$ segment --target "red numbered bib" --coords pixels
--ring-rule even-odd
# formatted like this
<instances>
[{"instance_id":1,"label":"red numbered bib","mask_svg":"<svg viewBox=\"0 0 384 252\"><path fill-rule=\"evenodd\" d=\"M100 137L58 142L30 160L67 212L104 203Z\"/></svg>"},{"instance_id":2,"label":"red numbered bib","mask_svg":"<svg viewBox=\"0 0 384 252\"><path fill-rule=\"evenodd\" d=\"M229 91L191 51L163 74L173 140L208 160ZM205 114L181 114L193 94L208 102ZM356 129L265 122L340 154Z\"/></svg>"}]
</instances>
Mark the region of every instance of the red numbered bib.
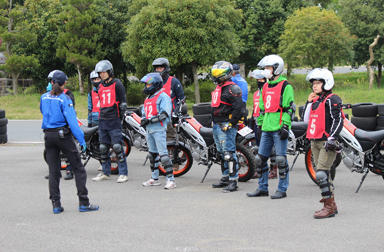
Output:
<instances>
[{"instance_id":1,"label":"red numbered bib","mask_svg":"<svg viewBox=\"0 0 384 252\"><path fill-rule=\"evenodd\" d=\"M260 90L258 90L254 93L253 98L253 117L258 117L260 114L259 102L260 94Z\"/></svg>"},{"instance_id":2,"label":"red numbered bib","mask_svg":"<svg viewBox=\"0 0 384 252\"><path fill-rule=\"evenodd\" d=\"M235 83L227 81L229 82L226 82L222 85L217 85L214 91L211 92L211 107L219 107L221 103L228 105L233 105L222 101L221 98L222 87L230 85L235 85L233 84Z\"/></svg>"},{"instance_id":3,"label":"red numbered bib","mask_svg":"<svg viewBox=\"0 0 384 252\"><path fill-rule=\"evenodd\" d=\"M176 96L172 98L171 95L171 83L173 78L174 78L173 76L169 76L167 82L163 85L163 89L166 94L171 98L173 106L172 109L176 108L175 107L174 101L176 97Z\"/></svg>"},{"instance_id":4,"label":"red numbered bib","mask_svg":"<svg viewBox=\"0 0 384 252\"><path fill-rule=\"evenodd\" d=\"M309 139L320 139L322 138L324 134L328 137L330 135L326 132L325 117L325 104L326 100L332 96L334 94L330 94L320 103L316 110L310 110L309 120L308 125L306 137ZM318 100L318 96L316 99L314 99L312 104L316 102Z\"/></svg>"},{"instance_id":5,"label":"red numbered bib","mask_svg":"<svg viewBox=\"0 0 384 252\"><path fill-rule=\"evenodd\" d=\"M158 113L157 109L157 105L156 104L159 97L162 92L163 91L159 91L158 94L157 94L151 98L147 98L144 102L144 108L145 114L147 119L150 119L152 117L157 115Z\"/></svg>"},{"instance_id":6,"label":"red numbered bib","mask_svg":"<svg viewBox=\"0 0 384 252\"><path fill-rule=\"evenodd\" d=\"M101 84L99 86L98 93L100 101L100 108L105 108L114 106L116 104L116 91L115 89L116 83L113 83L112 85L105 87Z\"/></svg>"},{"instance_id":7,"label":"red numbered bib","mask_svg":"<svg viewBox=\"0 0 384 252\"><path fill-rule=\"evenodd\" d=\"M98 94L98 93L93 90L92 90L91 94L92 100L92 112L100 112L100 100Z\"/></svg>"},{"instance_id":8,"label":"red numbered bib","mask_svg":"<svg viewBox=\"0 0 384 252\"><path fill-rule=\"evenodd\" d=\"M265 83L262 90L262 95L265 111L267 113L276 112L280 109L281 109L280 105L281 93L282 87L285 81L283 80L273 87L269 87L268 83Z\"/></svg>"}]
</instances>

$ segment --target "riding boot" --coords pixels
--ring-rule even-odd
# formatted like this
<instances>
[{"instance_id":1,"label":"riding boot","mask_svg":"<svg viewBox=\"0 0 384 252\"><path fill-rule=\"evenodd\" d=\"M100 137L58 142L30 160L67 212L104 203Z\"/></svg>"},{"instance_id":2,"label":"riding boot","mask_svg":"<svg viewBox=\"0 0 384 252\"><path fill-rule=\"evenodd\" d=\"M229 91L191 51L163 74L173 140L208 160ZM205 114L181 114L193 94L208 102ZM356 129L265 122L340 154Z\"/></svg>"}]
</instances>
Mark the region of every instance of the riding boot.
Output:
<instances>
[{"instance_id":1,"label":"riding boot","mask_svg":"<svg viewBox=\"0 0 384 252\"><path fill-rule=\"evenodd\" d=\"M237 181L235 180L230 180L228 185L224 188L223 187L223 191L224 193L229 192L237 191L238 186L237 185Z\"/></svg>"},{"instance_id":2,"label":"riding boot","mask_svg":"<svg viewBox=\"0 0 384 252\"><path fill-rule=\"evenodd\" d=\"M319 212L315 212L314 217L316 219L321 219L325 218L334 217L336 213L335 212L334 205L335 207L334 198L327 198L325 199L324 200L324 207Z\"/></svg>"},{"instance_id":3,"label":"riding boot","mask_svg":"<svg viewBox=\"0 0 384 252\"><path fill-rule=\"evenodd\" d=\"M337 206L334 200L334 196L332 196L333 200L333 209L336 215L337 213L338 215L338 211ZM323 203L325 202L325 199L323 198L318 202ZM314 213L317 213L321 211L322 210L319 210Z\"/></svg>"},{"instance_id":4,"label":"riding boot","mask_svg":"<svg viewBox=\"0 0 384 252\"><path fill-rule=\"evenodd\" d=\"M216 188L222 188L228 186L229 182L229 177L227 176L223 177L219 180L219 182L211 185L213 186L211 187Z\"/></svg>"},{"instance_id":5,"label":"riding boot","mask_svg":"<svg viewBox=\"0 0 384 252\"><path fill-rule=\"evenodd\" d=\"M323 197L319 202L323 204L323 208L324 208L324 204L325 200ZM315 214L323 210L321 209L316 211L315 210Z\"/></svg>"},{"instance_id":6,"label":"riding boot","mask_svg":"<svg viewBox=\"0 0 384 252\"><path fill-rule=\"evenodd\" d=\"M269 174L268 178L271 179L276 179L277 177L277 165L271 165Z\"/></svg>"}]
</instances>

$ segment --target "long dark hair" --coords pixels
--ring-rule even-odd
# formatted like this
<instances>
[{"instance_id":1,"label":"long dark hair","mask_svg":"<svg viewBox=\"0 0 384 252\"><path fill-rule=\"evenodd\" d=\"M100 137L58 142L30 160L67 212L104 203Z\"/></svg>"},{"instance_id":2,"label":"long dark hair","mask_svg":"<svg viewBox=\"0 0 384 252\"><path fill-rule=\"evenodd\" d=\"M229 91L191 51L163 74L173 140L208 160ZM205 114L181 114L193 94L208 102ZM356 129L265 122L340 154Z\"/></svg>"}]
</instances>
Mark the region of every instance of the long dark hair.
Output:
<instances>
[{"instance_id":1,"label":"long dark hair","mask_svg":"<svg viewBox=\"0 0 384 252\"><path fill-rule=\"evenodd\" d=\"M52 86L52 90L50 92L51 95L53 95L57 96L61 94L62 92L63 94L63 90L62 90L60 85L58 83L54 83Z\"/></svg>"}]
</instances>

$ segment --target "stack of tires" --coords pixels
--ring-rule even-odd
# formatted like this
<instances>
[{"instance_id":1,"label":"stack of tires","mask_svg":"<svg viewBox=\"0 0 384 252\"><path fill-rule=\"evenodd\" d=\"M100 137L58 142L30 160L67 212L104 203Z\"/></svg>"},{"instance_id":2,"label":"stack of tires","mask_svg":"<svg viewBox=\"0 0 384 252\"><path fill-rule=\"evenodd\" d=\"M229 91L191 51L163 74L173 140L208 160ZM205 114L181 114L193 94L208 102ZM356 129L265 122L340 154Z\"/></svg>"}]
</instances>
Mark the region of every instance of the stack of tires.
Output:
<instances>
[{"instance_id":1,"label":"stack of tires","mask_svg":"<svg viewBox=\"0 0 384 252\"><path fill-rule=\"evenodd\" d=\"M201 124L205 127L212 127L211 107L211 103L201 103L193 105L192 109L194 118Z\"/></svg>"},{"instance_id":2,"label":"stack of tires","mask_svg":"<svg viewBox=\"0 0 384 252\"><path fill-rule=\"evenodd\" d=\"M8 120L5 116L5 111L0 109L0 144L4 144L7 143L8 140L7 135L7 128Z\"/></svg>"},{"instance_id":3,"label":"stack of tires","mask_svg":"<svg viewBox=\"0 0 384 252\"><path fill-rule=\"evenodd\" d=\"M368 131L383 130L384 128L384 104L364 103L360 103L352 105L352 112L353 118L352 116L351 122L358 128Z\"/></svg>"}]
</instances>

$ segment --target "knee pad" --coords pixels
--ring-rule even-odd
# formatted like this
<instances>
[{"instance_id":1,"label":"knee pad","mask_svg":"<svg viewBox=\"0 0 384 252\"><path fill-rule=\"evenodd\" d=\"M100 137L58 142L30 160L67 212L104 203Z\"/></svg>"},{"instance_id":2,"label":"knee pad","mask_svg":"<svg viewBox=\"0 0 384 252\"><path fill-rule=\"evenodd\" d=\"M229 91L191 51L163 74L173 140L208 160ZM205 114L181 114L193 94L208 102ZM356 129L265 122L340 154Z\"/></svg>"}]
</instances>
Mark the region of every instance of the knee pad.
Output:
<instances>
[{"instance_id":1,"label":"knee pad","mask_svg":"<svg viewBox=\"0 0 384 252\"><path fill-rule=\"evenodd\" d=\"M173 173L172 161L171 160L168 155L164 155L160 156L160 159L161 163L163 166L166 172L166 175L169 175Z\"/></svg>"},{"instance_id":2,"label":"knee pad","mask_svg":"<svg viewBox=\"0 0 384 252\"><path fill-rule=\"evenodd\" d=\"M275 166L276 164L276 155L272 155L268 158L270 159L270 164L271 166Z\"/></svg>"},{"instance_id":3,"label":"knee pad","mask_svg":"<svg viewBox=\"0 0 384 252\"><path fill-rule=\"evenodd\" d=\"M100 152L101 162L104 163L108 160L108 158L109 146L108 146L104 144L100 144L99 148Z\"/></svg>"},{"instance_id":4,"label":"knee pad","mask_svg":"<svg viewBox=\"0 0 384 252\"><path fill-rule=\"evenodd\" d=\"M232 161L234 160L233 155L234 152L229 151L225 151L224 154L224 161Z\"/></svg>"},{"instance_id":5,"label":"knee pad","mask_svg":"<svg viewBox=\"0 0 384 252\"><path fill-rule=\"evenodd\" d=\"M147 156L150 162L150 167L152 171L153 171L158 168L159 162L159 157L158 153L156 153L148 152L148 155Z\"/></svg>"},{"instance_id":6,"label":"knee pad","mask_svg":"<svg viewBox=\"0 0 384 252\"><path fill-rule=\"evenodd\" d=\"M331 197L332 193L331 194L330 184L328 180L329 176L329 175L328 171L320 170L319 169L316 173L316 179L318 183L321 190L321 193L324 198L328 198Z\"/></svg>"},{"instance_id":7,"label":"knee pad","mask_svg":"<svg viewBox=\"0 0 384 252\"><path fill-rule=\"evenodd\" d=\"M257 154L255 159L256 161L256 172L260 174L261 173L266 171L265 166L266 168L268 158L262 155L258 154Z\"/></svg>"},{"instance_id":8,"label":"knee pad","mask_svg":"<svg viewBox=\"0 0 384 252\"><path fill-rule=\"evenodd\" d=\"M121 144L114 144L112 147L113 151L115 152L117 157L118 157L119 161L119 162L123 162L124 160L124 154L123 149Z\"/></svg>"},{"instance_id":9,"label":"knee pad","mask_svg":"<svg viewBox=\"0 0 384 252\"><path fill-rule=\"evenodd\" d=\"M288 167L287 160L285 156L278 155L277 157L276 155L276 163L278 167L279 173L280 178L284 179L285 178L288 171Z\"/></svg>"}]
</instances>

